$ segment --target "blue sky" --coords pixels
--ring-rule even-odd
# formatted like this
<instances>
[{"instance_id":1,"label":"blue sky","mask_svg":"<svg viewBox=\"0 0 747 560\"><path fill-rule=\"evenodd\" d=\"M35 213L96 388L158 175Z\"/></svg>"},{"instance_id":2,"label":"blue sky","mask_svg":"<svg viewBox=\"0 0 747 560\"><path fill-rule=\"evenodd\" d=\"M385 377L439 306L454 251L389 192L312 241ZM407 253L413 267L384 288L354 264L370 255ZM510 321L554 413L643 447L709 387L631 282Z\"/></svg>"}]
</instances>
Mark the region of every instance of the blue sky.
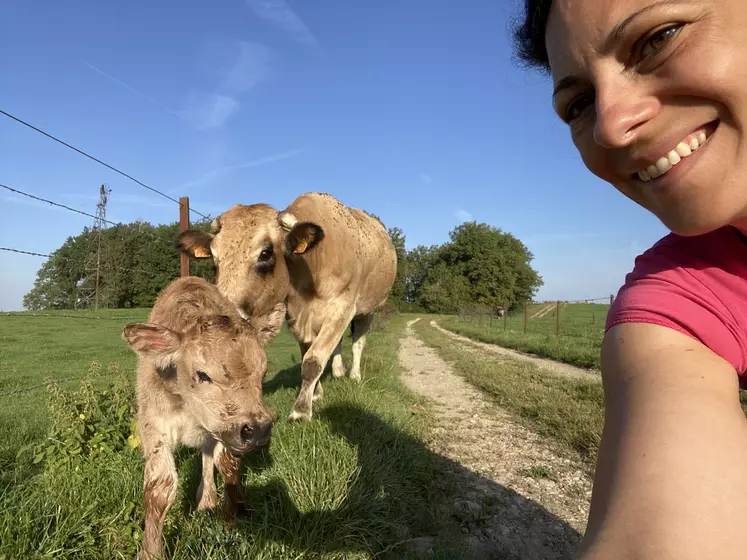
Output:
<instances>
[{"instance_id":1,"label":"blue sky","mask_svg":"<svg viewBox=\"0 0 747 560\"><path fill-rule=\"evenodd\" d=\"M519 237L536 256L533 264L546 281L538 298L576 299L607 296L617 290L636 255L667 232L657 219L584 169L565 127L551 112L549 79L514 66L507 28L519 2L432 0L345 2L326 0L263 0L112 2L43 0L5 3L0 27L0 107L97 156L176 198L189 195L193 209L214 215L236 203L267 202L281 209L303 191L327 191L346 203L378 214L386 224L404 229L408 247L444 243L451 228L468 219L487 222ZM156 223L177 221L177 205L0 115L0 183L94 213L100 183L112 187L107 217L114 221L146 220ZM89 223L89 219L1 191L0 245L48 254ZM17 310L43 259L0 252L0 309Z\"/></svg>"}]
</instances>

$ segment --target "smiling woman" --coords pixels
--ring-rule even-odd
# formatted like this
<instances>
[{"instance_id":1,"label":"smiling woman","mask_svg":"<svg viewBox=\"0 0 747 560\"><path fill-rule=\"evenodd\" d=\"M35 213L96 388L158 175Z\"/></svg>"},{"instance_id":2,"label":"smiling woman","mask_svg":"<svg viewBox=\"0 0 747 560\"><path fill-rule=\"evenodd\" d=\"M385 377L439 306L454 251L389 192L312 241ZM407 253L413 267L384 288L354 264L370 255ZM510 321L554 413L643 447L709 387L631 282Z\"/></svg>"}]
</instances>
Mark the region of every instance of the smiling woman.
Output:
<instances>
[{"instance_id":1,"label":"smiling woman","mask_svg":"<svg viewBox=\"0 0 747 560\"><path fill-rule=\"evenodd\" d=\"M524 17L516 32L516 50L523 61L550 74L554 83L553 105L589 170L659 218L673 232L637 258L609 314L601 356L606 405L604 433L599 453L589 521L582 551L583 558L744 558L741 536L747 512L747 480L742 473L747 460L747 422L739 405L739 384L747 372L747 160L747 4L739 0L526 0Z\"/></svg>"}]
</instances>

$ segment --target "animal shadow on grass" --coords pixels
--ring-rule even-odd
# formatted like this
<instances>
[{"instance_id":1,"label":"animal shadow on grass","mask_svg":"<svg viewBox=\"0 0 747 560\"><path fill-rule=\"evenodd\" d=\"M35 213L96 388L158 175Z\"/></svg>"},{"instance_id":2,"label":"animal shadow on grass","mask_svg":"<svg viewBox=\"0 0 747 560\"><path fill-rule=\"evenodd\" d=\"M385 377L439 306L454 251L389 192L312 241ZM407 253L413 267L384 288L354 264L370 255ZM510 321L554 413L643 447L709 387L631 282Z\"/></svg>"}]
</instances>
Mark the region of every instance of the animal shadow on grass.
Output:
<instances>
[{"instance_id":1,"label":"animal shadow on grass","mask_svg":"<svg viewBox=\"0 0 747 560\"><path fill-rule=\"evenodd\" d=\"M335 510L300 512L291 498L285 481L277 478L262 486L245 486L243 490L248 515L239 519L237 527L257 542L280 543L311 558L326 554L373 553L375 558L412 558L415 551L423 554L428 548L448 546L435 558L506 559L558 559L571 558L581 537L577 531L537 503L442 456L431 452L422 442L395 428L370 412L354 405L333 405L320 410L317 421L328 423L334 434L341 436L357 450L358 471L349 478L345 499ZM263 468L265 459L255 459L250 468Z\"/></svg>"}]
</instances>

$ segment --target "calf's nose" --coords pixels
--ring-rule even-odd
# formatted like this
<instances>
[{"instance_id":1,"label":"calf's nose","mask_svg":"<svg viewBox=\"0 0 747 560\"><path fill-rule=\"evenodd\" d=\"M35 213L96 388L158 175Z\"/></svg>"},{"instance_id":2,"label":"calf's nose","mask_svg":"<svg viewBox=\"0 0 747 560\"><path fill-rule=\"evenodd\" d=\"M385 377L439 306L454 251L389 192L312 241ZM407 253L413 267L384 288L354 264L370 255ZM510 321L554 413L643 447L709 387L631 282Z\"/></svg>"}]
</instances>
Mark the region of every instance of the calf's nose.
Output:
<instances>
[{"instance_id":1,"label":"calf's nose","mask_svg":"<svg viewBox=\"0 0 747 560\"><path fill-rule=\"evenodd\" d=\"M244 444L256 447L264 446L269 440L272 429L272 421L267 421L267 422L255 424L246 424L242 426L240 433L241 440Z\"/></svg>"}]
</instances>

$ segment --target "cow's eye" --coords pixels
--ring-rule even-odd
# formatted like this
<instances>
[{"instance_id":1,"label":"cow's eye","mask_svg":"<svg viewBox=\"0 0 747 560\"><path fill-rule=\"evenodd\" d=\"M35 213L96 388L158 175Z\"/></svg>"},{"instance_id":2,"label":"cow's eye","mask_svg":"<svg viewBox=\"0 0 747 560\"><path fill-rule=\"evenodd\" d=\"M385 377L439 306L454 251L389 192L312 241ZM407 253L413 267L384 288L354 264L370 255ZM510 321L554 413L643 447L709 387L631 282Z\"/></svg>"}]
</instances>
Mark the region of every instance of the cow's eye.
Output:
<instances>
[{"instance_id":1,"label":"cow's eye","mask_svg":"<svg viewBox=\"0 0 747 560\"><path fill-rule=\"evenodd\" d=\"M203 382L212 383L212 379L203 371L199 370L196 372L200 382Z\"/></svg>"},{"instance_id":2,"label":"cow's eye","mask_svg":"<svg viewBox=\"0 0 747 560\"><path fill-rule=\"evenodd\" d=\"M261 252L258 259L259 262L267 262L271 260L273 256L273 252L272 248L266 248L261 251Z\"/></svg>"}]
</instances>

